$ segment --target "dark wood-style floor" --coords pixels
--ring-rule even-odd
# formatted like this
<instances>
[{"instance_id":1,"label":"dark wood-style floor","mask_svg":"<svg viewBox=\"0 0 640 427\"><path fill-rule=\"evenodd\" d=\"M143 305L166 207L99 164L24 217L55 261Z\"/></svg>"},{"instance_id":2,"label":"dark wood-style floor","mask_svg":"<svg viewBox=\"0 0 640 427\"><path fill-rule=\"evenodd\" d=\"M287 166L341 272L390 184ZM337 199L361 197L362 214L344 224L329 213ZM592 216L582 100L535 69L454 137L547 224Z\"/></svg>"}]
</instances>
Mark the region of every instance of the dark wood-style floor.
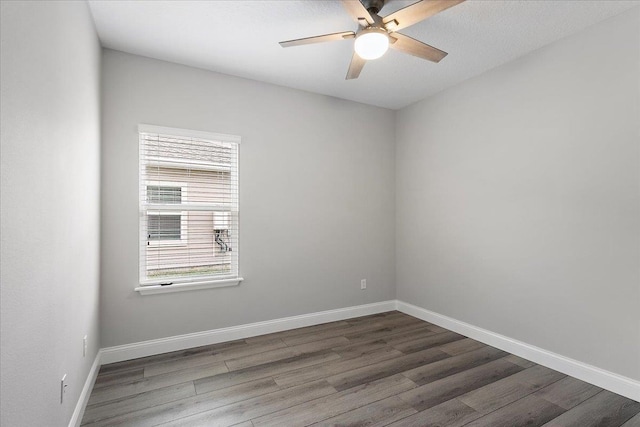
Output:
<instances>
[{"instance_id":1,"label":"dark wood-style floor","mask_svg":"<svg viewBox=\"0 0 640 427\"><path fill-rule=\"evenodd\" d=\"M83 425L92 426L128 425L133 426L296 426L319 425L354 426L558 426L640 426L640 403L628 399L431 324L398 312L385 313L154 356L102 366L83 418Z\"/></svg>"}]
</instances>

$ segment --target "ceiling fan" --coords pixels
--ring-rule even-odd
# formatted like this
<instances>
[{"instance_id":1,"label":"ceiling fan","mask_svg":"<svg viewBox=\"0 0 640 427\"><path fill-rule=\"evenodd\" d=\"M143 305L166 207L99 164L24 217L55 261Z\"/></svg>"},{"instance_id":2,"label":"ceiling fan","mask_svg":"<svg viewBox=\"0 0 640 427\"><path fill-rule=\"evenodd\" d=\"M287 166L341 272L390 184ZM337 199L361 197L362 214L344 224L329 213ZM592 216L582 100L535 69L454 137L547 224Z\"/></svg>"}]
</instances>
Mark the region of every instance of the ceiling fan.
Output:
<instances>
[{"instance_id":1,"label":"ceiling fan","mask_svg":"<svg viewBox=\"0 0 640 427\"><path fill-rule=\"evenodd\" d=\"M282 47L289 47L324 42L335 41L355 38L354 51L346 77L347 80L358 78L367 60L376 59L382 56L389 47L436 63L443 59L448 53L395 31L408 27L460 3L465 0L422 0L408 6L384 17L378 16L379 12L388 0L340 0L346 10L360 26L356 31L341 32L279 42Z\"/></svg>"}]
</instances>

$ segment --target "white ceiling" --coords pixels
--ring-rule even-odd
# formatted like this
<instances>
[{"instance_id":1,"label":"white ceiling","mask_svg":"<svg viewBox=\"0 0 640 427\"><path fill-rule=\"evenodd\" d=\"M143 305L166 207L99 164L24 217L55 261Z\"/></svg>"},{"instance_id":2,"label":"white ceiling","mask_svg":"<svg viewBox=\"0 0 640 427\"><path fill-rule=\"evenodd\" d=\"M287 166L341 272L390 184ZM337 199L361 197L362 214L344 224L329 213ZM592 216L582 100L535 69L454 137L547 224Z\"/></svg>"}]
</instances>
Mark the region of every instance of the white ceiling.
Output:
<instances>
[{"instance_id":1,"label":"white ceiling","mask_svg":"<svg viewBox=\"0 0 640 427\"><path fill-rule=\"evenodd\" d=\"M346 13L339 1L301 0L127 1L89 0L101 43L108 48L327 95L394 109L403 107L612 16L638 5L640 1L550 0L535 1L469 0L401 32L446 51L450 54L437 64L391 50L380 59L368 62L358 80L344 80L351 56L353 40L285 48L278 46L279 41L341 31L355 30L357 26ZM383 16L416 1L390 0L379 14Z\"/></svg>"}]
</instances>

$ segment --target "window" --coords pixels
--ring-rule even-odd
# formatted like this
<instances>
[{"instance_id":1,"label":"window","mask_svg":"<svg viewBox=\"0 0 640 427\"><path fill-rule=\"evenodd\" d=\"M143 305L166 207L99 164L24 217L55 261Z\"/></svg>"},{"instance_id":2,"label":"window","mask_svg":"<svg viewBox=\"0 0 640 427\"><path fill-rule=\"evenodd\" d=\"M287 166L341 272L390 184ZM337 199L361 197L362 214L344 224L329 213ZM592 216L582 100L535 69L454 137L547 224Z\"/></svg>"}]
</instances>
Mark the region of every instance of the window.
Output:
<instances>
[{"instance_id":1,"label":"window","mask_svg":"<svg viewBox=\"0 0 640 427\"><path fill-rule=\"evenodd\" d=\"M169 186L151 185L147 185L147 200L152 203L178 203L178 204L182 203L182 186Z\"/></svg>"},{"instance_id":2,"label":"window","mask_svg":"<svg viewBox=\"0 0 640 427\"><path fill-rule=\"evenodd\" d=\"M139 126L140 168L140 277L141 291L171 285L185 290L185 286L238 281L238 245L239 223L238 188L238 151L240 137L143 125Z\"/></svg>"},{"instance_id":3,"label":"window","mask_svg":"<svg viewBox=\"0 0 640 427\"><path fill-rule=\"evenodd\" d=\"M148 230L148 240L151 241L178 240L182 240L182 233L181 226L182 216L179 214L170 214L166 215L158 214L148 214L147 222Z\"/></svg>"},{"instance_id":4,"label":"window","mask_svg":"<svg viewBox=\"0 0 640 427\"><path fill-rule=\"evenodd\" d=\"M148 246L161 245L185 245L188 243L187 238L187 216L185 211L176 212L168 211L166 212L148 213L147 222L147 234ZM186 183L166 182L146 182L146 197L143 198L149 203L160 204L173 204L180 205L187 202Z\"/></svg>"}]
</instances>

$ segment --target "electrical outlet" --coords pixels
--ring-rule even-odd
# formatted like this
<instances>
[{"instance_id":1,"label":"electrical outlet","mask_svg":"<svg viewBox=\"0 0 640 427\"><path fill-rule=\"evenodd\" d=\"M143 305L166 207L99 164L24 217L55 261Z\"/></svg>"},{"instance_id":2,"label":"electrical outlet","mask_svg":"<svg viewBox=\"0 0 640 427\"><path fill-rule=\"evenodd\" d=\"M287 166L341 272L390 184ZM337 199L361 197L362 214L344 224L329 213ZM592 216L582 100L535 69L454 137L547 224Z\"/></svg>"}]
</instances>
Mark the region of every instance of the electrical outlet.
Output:
<instances>
[{"instance_id":1,"label":"electrical outlet","mask_svg":"<svg viewBox=\"0 0 640 427\"><path fill-rule=\"evenodd\" d=\"M366 289L367 285L366 283L366 279L362 279L361 282L361 288L362 290Z\"/></svg>"},{"instance_id":2,"label":"electrical outlet","mask_svg":"<svg viewBox=\"0 0 640 427\"><path fill-rule=\"evenodd\" d=\"M64 375L61 380L60 385L60 403L62 404L64 400L64 395L66 394L67 386L66 380L67 374L64 374Z\"/></svg>"},{"instance_id":3,"label":"electrical outlet","mask_svg":"<svg viewBox=\"0 0 640 427\"><path fill-rule=\"evenodd\" d=\"M87 342L88 338L86 334L83 338L83 357L86 357L87 351Z\"/></svg>"}]
</instances>

